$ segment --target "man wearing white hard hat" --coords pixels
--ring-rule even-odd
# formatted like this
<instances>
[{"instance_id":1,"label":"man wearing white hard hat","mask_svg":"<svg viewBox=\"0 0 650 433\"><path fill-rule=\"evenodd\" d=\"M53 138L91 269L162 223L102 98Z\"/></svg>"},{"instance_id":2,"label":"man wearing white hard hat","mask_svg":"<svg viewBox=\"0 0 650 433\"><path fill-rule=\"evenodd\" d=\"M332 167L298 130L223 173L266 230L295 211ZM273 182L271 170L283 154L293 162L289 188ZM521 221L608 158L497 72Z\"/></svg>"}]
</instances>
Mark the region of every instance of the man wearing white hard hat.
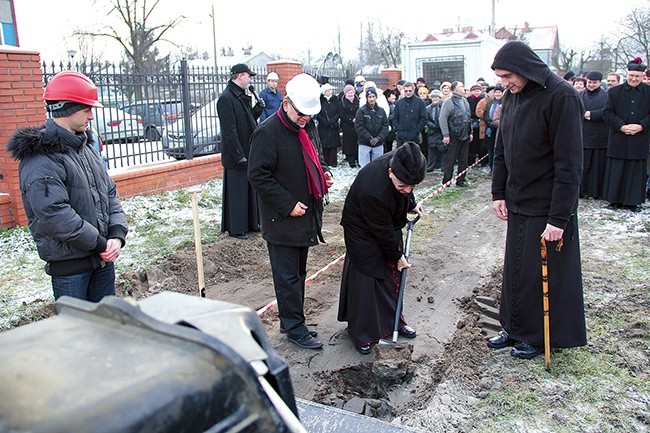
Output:
<instances>
[{"instance_id":1,"label":"man wearing white hard hat","mask_svg":"<svg viewBox=\"0 0 650 433\"><path fill-rule=\"evenodd\" d=\"M260 98L265 101L265 106L259 118L260 123L277 111L282 103L283 97L278 88L279 78L278 74L275 72L270 72L267 76L267 85L259 94Z\"/></svg>"},{"instance_id":2,"label":"man wearing white hard hat","mask_svg":"<svg viewBox=\"0 0 650 433\"><path fill-rule=\"evenodd\" d=\"M312 117L320 112L320 86L314 78L307 74L298 74L286 84L286 95L279 110L258 126L252 136L248 170L248 177L259 198L263 237L267 242L280 320L280 332L287 333L288 340L300 347L308 349L322 349L322 343L316 339L317 332L306 327L304 313L304 305L307 255L309 247L324 241L321 232L324 195L334 182L328 167L319 155L312 137L306 129ZM309 131L315 133L315 128Z\"/></svg>"}]
</instances>

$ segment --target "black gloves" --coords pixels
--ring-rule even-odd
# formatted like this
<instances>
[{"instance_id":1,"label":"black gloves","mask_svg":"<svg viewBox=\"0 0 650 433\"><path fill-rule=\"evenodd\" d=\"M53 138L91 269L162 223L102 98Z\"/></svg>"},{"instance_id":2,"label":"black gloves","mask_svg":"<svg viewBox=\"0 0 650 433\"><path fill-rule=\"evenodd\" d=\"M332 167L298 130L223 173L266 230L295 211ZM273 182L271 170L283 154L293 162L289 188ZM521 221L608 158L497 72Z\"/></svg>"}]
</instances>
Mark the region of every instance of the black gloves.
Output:
<instances>
[{"instance_id":1,"label":"black gloves","mask_svg":"<svg viewBox=\"0 0 650 433\"><path fill-rule=\"evenodd\" d=\"M237 165L245 167L247 166L247 158L245 157L243 157L237 161Z\"/></svg>"}]
</instances>

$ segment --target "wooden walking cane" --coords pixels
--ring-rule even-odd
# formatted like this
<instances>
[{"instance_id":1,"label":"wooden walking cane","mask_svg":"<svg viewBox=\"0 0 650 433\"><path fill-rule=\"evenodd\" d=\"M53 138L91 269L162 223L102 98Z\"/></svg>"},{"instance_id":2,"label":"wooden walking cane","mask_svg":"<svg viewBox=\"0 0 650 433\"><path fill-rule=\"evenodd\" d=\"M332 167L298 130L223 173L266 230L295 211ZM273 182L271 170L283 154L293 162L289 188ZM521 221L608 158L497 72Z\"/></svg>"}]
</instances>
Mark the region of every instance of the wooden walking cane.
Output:
<instances>
[{"instance_id":1,"label":"wooden walking cane","mask_svg":"<svg viewBox=\"0 0 650 433\"><path fill-rule=\"evenodd\" d=\"M545 368L548 370L550 367L550 328L549 305L548 280L547 246L543 235L541 238L541 250L542 272L543 309L544 331ZM556 251L560 251L564 241L560 239L556 248Z\"/></svg>"}]
</instances>

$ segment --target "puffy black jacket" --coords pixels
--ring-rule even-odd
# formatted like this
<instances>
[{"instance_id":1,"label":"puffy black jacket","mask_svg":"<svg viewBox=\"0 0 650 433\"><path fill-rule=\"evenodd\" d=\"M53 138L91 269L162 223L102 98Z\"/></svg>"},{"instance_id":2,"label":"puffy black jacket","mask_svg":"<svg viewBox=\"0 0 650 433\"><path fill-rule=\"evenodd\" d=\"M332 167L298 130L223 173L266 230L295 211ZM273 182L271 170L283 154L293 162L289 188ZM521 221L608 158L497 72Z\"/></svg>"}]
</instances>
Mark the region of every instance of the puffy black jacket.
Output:
<instances>
[{"instance_id":1,"label":"puffy black jacket","mask_svg":"<svg viewBox=\"0 0 650 433\"><path fill-rule=\"evenodd\" d=\"M104 167L102 159L93 146L92 136L88 132L75 134L60 127L50 118L44 126L19 128L8 142L8 149L14 158L19 160L19 177L23 203L31 231L37 246L39 256L49 264L49 271L54 275L69 275L91 270L100 264L101 260L98 254L106 250L107 238L119 238L124 246L127 230L127 219L119 202L116 186Z\"/></svg>"},{"instance_id":2,"label":"puffy black jacket","mask_svg":"<svg viewBox=\"0 0 650 433\"><path fill-rule=\"evenodd\" d=\"M380 139L374 146L383 146L383 142L388 134L389 128L389 121L384 109L375 104L374 109L372 109L366 104L359 108L356 113L354 125L357 135L359 143L367 146L371 146L370 141L374 136Z\"/></svg>"}]
</instances>

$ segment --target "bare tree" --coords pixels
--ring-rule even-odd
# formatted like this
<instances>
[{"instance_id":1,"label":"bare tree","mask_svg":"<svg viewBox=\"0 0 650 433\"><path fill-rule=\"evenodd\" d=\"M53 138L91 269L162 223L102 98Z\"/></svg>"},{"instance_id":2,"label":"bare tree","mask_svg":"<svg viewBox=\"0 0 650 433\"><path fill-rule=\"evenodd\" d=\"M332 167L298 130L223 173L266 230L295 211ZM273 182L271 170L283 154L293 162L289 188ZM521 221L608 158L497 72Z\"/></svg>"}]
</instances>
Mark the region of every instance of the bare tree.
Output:
<instances>
[{"instance_id":1,"label":"bare tree","mask_svg":"<svg viewBox=\"0 0 650 433\"><path fill-rule=\"evenodd\" d=\"M366 64L379 65L389 67L396 67L401 61L401 44L405 33L370 22L367 26L365 40L363 44L365 56L361 56Z\"/></svg>"},{"instance_id":2,"label":"bare tree","mask_svg":"<svg viewBox=\"0 0 650 433\"><path fill-rule=\"evenodd\" d=\"M642 57L645 62L650 58L650 9L647 0L646 5L635 9L619 23L619 28L621 36L617 41L612 41L612 51L614 54L614 61L616 66L621 64L626 65L630 59L638 56Z\"/></svg>"},{"instance_id":3,"label":"bare tree","mask_svg":"<svg viewBox=\"0 0 650 433\"><path fill-rule=\"evenodd\" d=\"M117 16L120 26L108 24L103 31L95 32L78 32L78 34L96 37L105 37L110 38L122 45L127 63L131 64L132 70L137 73L152 67L159 67L158 60L159 52L155 45L162 41L177 45L164 38L165 34L183 21L186 16L180 15L170 21L160 24L152 24L155 20L152 15L162 0L110 0L110 10L107 16Z\"/></svg>"}]
</instances>

